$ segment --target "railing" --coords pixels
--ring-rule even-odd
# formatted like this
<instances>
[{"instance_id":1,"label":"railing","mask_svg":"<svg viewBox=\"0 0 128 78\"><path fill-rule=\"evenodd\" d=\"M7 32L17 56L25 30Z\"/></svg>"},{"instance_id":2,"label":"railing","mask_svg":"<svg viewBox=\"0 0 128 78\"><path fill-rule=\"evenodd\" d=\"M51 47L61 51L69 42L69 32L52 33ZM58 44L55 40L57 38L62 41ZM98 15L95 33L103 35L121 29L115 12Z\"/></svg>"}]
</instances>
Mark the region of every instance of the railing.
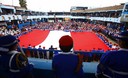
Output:
<instances>
[{"instance_id":1,"label":"railing","mask_svg":"<svg viewBox=\"0 0 128 78\"><path fill-rule=\"evenodd\" d=\"M43 50L39 49L33 49L23 48L23 50L27 57L38 58L43 59L47 59L51 60L55 54L58 54L62 51L58 50L51 50L47 49L49 50L43 49L45 50L41 49ZM90 52L78 51L74 51L75 54L78 54L83 55L83 61L86 62L90 62L97 61L97 63L100 59L103 53L104 54L103 52Z\"/></svg>"},{"instance_id":2,"label":"railing","mask_svg":"<svg viewBox=\"0 0 128 78\"><path fill-rule=\"evenodd\" d=\"M24 53L25 53L28 58L29 62L33 64L34 66L33 74L35 78L55 78L55 75L53 71L52 70L52 58L54 55L59 53L60 52L62 51L58 50L51 50L47 49L49 50L43 49L44 50L38 49L33 49L23 48ZM82 55L84 56L83 60L84 60L83 64L84 78L96 78L95 75L96 69L98 68L96 68L98 64L98 62L92 62L95 61L99 61L100 58L103 53L101 52L88 52L80 51L76 51L73 53Z\"/></svg>"}]
</instances>

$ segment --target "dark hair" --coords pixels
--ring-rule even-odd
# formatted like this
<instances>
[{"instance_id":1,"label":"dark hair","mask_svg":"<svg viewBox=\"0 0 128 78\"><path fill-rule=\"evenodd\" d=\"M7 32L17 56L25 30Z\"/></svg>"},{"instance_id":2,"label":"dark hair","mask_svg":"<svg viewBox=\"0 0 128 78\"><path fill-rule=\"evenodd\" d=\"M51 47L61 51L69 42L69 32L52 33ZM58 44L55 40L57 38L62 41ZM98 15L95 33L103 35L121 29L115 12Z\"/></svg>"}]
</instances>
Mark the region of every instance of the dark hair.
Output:
<instances>
[{"instance_id":1,"label":"dark hair","mask_svg":"<svg viewBox=\"0 0 128 78\"><path fill-rule=\"evenodd\" d=\"M9 47L9 51L16 50L18 47L16 42L15 44L14 44Z\"/></svg>"},{"instance_id":2,"label":"dark hair","mask_svg":"<svg viewBox=\"0 0 128 78\"><path fill-rule=\"evenodd\" d=\"M120 47L123 48L124 48L128 49L128 41L124 40L119 40L119 42L118 42ZM120 43L121 43L121 44L120 45Z\"/></svg>"},{"instance_id":3,"label":"dark hair","mask_svg":"<svg viewBox=\"0 0 128 78\"><path fill-rule=\"evenodd\" d=\"M60 49L64 52L69 52L73 47L73 45L67 46L60 46L59 44Z\"/></svg>"}]
</instances>

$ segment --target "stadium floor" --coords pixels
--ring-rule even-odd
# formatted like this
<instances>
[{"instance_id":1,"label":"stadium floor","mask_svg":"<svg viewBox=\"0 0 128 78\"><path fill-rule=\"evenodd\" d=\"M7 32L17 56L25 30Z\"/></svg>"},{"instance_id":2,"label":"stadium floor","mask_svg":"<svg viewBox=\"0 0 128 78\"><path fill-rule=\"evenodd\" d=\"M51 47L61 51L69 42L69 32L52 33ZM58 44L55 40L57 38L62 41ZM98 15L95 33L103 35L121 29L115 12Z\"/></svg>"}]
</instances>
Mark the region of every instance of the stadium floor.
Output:
<instances>
[{"instance_id":1,"label":"stadium floor","mask_svg":"<svg viewBox=\"0 0 128 78\"><path fill-rule=\"evenodd\" d=\"M53 46L53 47L58 49L59 51L59 46L58 41L60 37L64 35L68 35L72 36L74 43L74 50L90 51L91 50L94 48L96 49L100 48L106 51L106 50L110 49L109 48L102 40L98 38L96 34L92 32L67 32L63 31L59 30L61 31L54 30L56 31L51 31L45 30L47 31L39 30L33 30L33 31L24 35L19 38L20 39L20 43L21 47L23 45L26 47L28 47L29 44L31 44L31 46L36 46L36 48L38 48L40 44L43 48L44 45L47 50L52 44Z\"/></svg>"}]
</instances>

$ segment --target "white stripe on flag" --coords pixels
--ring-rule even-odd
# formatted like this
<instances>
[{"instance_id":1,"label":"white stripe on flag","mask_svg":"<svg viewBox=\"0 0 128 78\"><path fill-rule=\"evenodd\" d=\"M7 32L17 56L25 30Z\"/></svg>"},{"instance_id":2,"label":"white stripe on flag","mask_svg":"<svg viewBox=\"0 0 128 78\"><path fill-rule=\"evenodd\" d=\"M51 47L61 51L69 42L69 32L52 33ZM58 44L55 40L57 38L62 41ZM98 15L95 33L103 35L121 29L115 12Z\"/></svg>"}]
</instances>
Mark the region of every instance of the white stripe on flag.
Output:
<instances>
[{"instance_id":1,"label":"white stripe on flag","mask_svg":"<svg viewBox=\"0 0 128 78\"><path fill-rule=\"evenodd\" d=\"M52 44L53 46L53 48L58 48L56 49L60 50L59 46L59 42L58 42L61 36L62 38L63 35L67 35L71 36L70 32L60 31L54 30L56 31L50 31L50 32L47 37L44 41L45 42L43 42L35 47L38 48L40 44L43 48L44 45L46 49L49 49Z\"/></svg>"}]
</instances>

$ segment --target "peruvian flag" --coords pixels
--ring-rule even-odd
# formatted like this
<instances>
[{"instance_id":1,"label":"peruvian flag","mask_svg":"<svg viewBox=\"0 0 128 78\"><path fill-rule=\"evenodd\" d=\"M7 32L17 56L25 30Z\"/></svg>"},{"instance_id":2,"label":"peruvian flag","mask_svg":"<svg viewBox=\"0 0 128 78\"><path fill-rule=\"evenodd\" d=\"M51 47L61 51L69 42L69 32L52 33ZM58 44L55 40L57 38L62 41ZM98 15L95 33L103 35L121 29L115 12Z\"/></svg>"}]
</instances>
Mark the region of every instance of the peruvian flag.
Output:
<instances>
[{"instance_id":1,"label":"peruvian flag","mask_svg":"<svg viewBox=\"0 0 128 78\"><path fill-rule=\"evenodd\" d=\"M59 42L58 42L60 38L64 35L68 35L72 37L74 42L74 48L72 49L76 50L89 51L90 51L94 49L94 48L98 50L99 48L104 50L105 51L109 49L109 47L98 37L97 36L95 33L90 31L91 32L71 32L59 30L50 31L48 30L33 30L33 31L19 37L20 42L20 46L23 46L27 48L29 45L29 43L32 47L35 46L37 48L39 48L40 45L42 48L45 47L45 49L49 49L51 46L52 44L53 46L53 48L58 48L56 49L60 50L59 46Z\"/></svg>"}]
</instances>

